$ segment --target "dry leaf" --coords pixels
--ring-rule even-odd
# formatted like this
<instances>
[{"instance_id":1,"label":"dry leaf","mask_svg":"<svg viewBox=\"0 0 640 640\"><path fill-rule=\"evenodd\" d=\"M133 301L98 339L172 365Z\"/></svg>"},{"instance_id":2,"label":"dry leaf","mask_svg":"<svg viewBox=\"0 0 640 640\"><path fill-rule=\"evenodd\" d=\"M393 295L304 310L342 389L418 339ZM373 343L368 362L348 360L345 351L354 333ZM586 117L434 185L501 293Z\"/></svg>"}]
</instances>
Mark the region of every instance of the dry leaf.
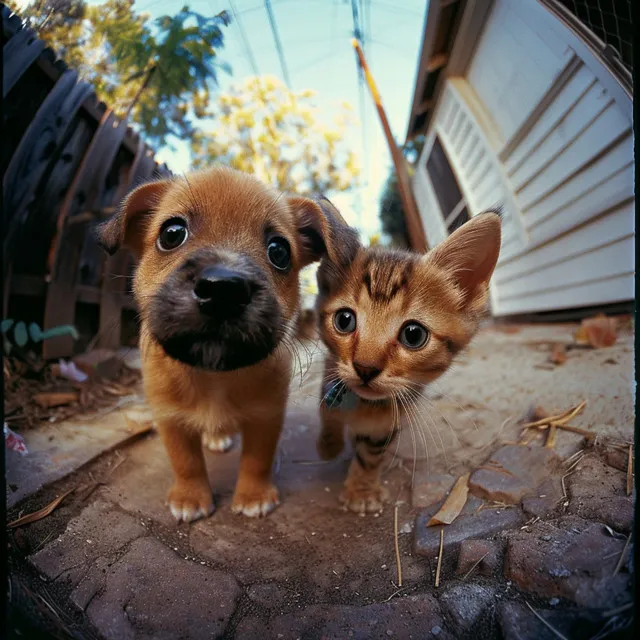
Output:
<instances>
[{"instance_id":1,"label":"dry leaf","mask_svg":"<svg viewBox=\"0 0 640 640\"><path fill-rule=\"evenodd\" d=\"M470 474L466 472L463 476L459 477L449 495L440 509L428 522L426 526L431 526L445 524L451 524L458 516L466 503L468 492L468 482Z\"/></svg>"},{"instance_id":2,"label":"dry leaf","mask_svg":"<svg viewBox=\"0 0 640 640\"><path fill-rule=\"evenodd\" d=\"M9 528L14 528L35 522L48 516L58 507L65 497L75 490L75 487L70 489L54 500L48 505L41 510L27 514L13 521L6 526Z\"/></svg>"},{"instance_id":3,"label":"dry leaf","mask_svg":"<svg viewBox=\"0 0 640 640\"><path fill-rule=\"evenodd\" d=\"M44 392L33 395L33 401L44 409L48 408L67 405L77 401L79 397L79 394L75 392Z\"/></svg>"},{"instance_id":4,"label":"dry leaf","mask_svg":"<svg viewBox=\"0 0 640 640\"><path fill-rule=\"evenodd\" d=\"M556 344L553 348L549 358L552 363L558 365L564 364L567 359L566 347L562 344Z\"/></svg>"},{"instance_id":5,"label":"dry leaf","mask_svg":"<svg viewBox=\"0 0 640 640\"><path fill-rule=\"evenodd\" d=\"M574 336L576 343L590 346L597 348L609 347L615 344L617 339L616 326L616 322L615 318L608 317L603 314L598 314L597 316L583 320L580 327L577 330Z\"/></svg>"},{"instance_id":6,"label":"dry leaf","mask_svg":"<svg viewBox=\"0 0 640 640\"><path fill-rule=\"evenodd\" d=\"M130 417L126 414L124 414L125 422L126 422L128 431L135 435L141 435L150 431L153 429L153 424L152 420L137 421Z\"/></svg>"}]
</instances>

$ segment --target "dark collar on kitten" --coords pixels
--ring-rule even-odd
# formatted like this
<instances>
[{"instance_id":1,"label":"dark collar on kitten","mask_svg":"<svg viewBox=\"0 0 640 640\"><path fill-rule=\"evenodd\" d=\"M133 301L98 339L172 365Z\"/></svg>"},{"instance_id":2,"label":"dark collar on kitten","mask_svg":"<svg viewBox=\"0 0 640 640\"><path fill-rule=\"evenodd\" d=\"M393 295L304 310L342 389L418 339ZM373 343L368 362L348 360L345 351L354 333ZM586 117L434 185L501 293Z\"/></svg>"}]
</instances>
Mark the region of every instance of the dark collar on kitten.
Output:
<instances>
[{"instance_id":1,"label":"dark collar on kitten","mask_svg":"<svg viewBox=\"0 0 640 640\"><path fill-rule=\"evenodd\" d=\"M383 406L389 403L390 399L370 400L362 398L346 387L345 383L339 380L337 382L325 384L323 388L323 402L327 407L332 409L351 410L355 409L358 405L377 406Z\"/></svg>"}]
</instances>

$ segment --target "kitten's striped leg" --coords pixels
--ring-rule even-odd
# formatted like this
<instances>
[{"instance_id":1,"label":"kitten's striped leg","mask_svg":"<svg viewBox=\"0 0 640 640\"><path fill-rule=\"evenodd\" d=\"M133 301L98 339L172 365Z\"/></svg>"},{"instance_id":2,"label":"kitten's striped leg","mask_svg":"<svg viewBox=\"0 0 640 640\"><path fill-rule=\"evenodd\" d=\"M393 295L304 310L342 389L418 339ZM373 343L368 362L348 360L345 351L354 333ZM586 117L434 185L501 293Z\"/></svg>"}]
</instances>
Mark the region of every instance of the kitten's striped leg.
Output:
<instances>
[{"instance_id":1,"label":"kitten's striped leg","mask_svg":"<svg viewBox=\"0 0 640 640\"><path fill-rule=\"evenodd\" d=\"M321 419L321 430L316 445L318 453L323 460L331 460L340 454L344 448L344 423L341 418L340 410L334 410L330 409L323 404L320 411Z\"/></svg>"},{"instance_id":2,"label":"kitten's striped leg","mask_svg":"<svg viewBox=\"0 0 640 640\"><path fill-rule=\"evenodd\" d=\"M385 450L395 436L395 432L390 434L388 438L376 439L360 434L353 439L355 454L350 466L344 488L339 498L346 508L354 512L363 514L381 512L389 493L380 483L381 466Z\"/></svg>"}]
</instances>

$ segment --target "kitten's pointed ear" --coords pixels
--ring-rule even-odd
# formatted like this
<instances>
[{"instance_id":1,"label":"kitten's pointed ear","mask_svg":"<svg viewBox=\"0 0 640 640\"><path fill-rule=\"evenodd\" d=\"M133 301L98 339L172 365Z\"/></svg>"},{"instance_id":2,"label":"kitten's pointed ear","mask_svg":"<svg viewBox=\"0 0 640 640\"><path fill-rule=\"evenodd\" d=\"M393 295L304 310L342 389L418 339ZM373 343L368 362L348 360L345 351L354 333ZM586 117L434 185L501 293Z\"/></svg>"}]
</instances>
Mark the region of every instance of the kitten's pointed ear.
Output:
<instances>
[{"instance_id":1,"label":"kitten's pointed ear","mask_svg":"<svg viewBox=\"0 0 640 640\"><path fill-rule=\"evenodd\" d=\"M425 260L443 270L452 278L462 294L462 303L465 307L484 305L488 291L488 285L498 260L501 242L501 220L499 215L493 212L487 212L476 215L459 228L444 241L427 254Z\"/></svg>"},{"instance_id":2,"label":"kitten's pointed ear","mask_svg":"<svg viewBox=\"0 0 640 640\"><path fill-rule=\"evenodd\" d=\"M289 204L297 218L297 229L300 240L302 267L326 257L331 262L341 266L350 264L354 259L359 247L358 235L354 228L349 227L340 213L328 199L321 197L315 199L295 196L289 198Z\"/></svg>"},{"instance_id":3,"label":"kitten's pointed ear","mask_svg":"<svg viewBox=\"0 0 640 640\"><path fill-rule=\"evenodd\" d=\"M135 189L122 201L115 214L109 219L97 227L98 243L111 255L115 254L122 245L130 249L138 258L142 252L142 243L144 228L144 220L154 210L162 196L166 191L170 183L165 179L144 184Z\"/></svg>"}]
</instances>

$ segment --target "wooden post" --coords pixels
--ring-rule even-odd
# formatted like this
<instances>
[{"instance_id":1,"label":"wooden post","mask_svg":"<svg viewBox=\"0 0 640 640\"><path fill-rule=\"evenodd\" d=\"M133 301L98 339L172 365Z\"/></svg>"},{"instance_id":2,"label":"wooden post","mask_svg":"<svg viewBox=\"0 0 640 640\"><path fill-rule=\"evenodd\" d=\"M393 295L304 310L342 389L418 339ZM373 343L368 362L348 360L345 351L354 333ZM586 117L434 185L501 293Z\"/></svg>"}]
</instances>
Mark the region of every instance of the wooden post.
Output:
<instances>
[{"instance_id":1,"label":"wooden post","mask_svg":"<svg viewBox=\"0 0 640 640\"><path fill-rule=\"evenodd\" d=\"M398 182L398 186L405 218L410 243L413 249L425 253L428 249L428 241L411 191L409 177L406 164L406 160L395 142L376 84L368 67L358 40L354 38L352 44L356 51L360 65L362 68L379 116L391 154Z\"/></svg>"}]
</instances>

